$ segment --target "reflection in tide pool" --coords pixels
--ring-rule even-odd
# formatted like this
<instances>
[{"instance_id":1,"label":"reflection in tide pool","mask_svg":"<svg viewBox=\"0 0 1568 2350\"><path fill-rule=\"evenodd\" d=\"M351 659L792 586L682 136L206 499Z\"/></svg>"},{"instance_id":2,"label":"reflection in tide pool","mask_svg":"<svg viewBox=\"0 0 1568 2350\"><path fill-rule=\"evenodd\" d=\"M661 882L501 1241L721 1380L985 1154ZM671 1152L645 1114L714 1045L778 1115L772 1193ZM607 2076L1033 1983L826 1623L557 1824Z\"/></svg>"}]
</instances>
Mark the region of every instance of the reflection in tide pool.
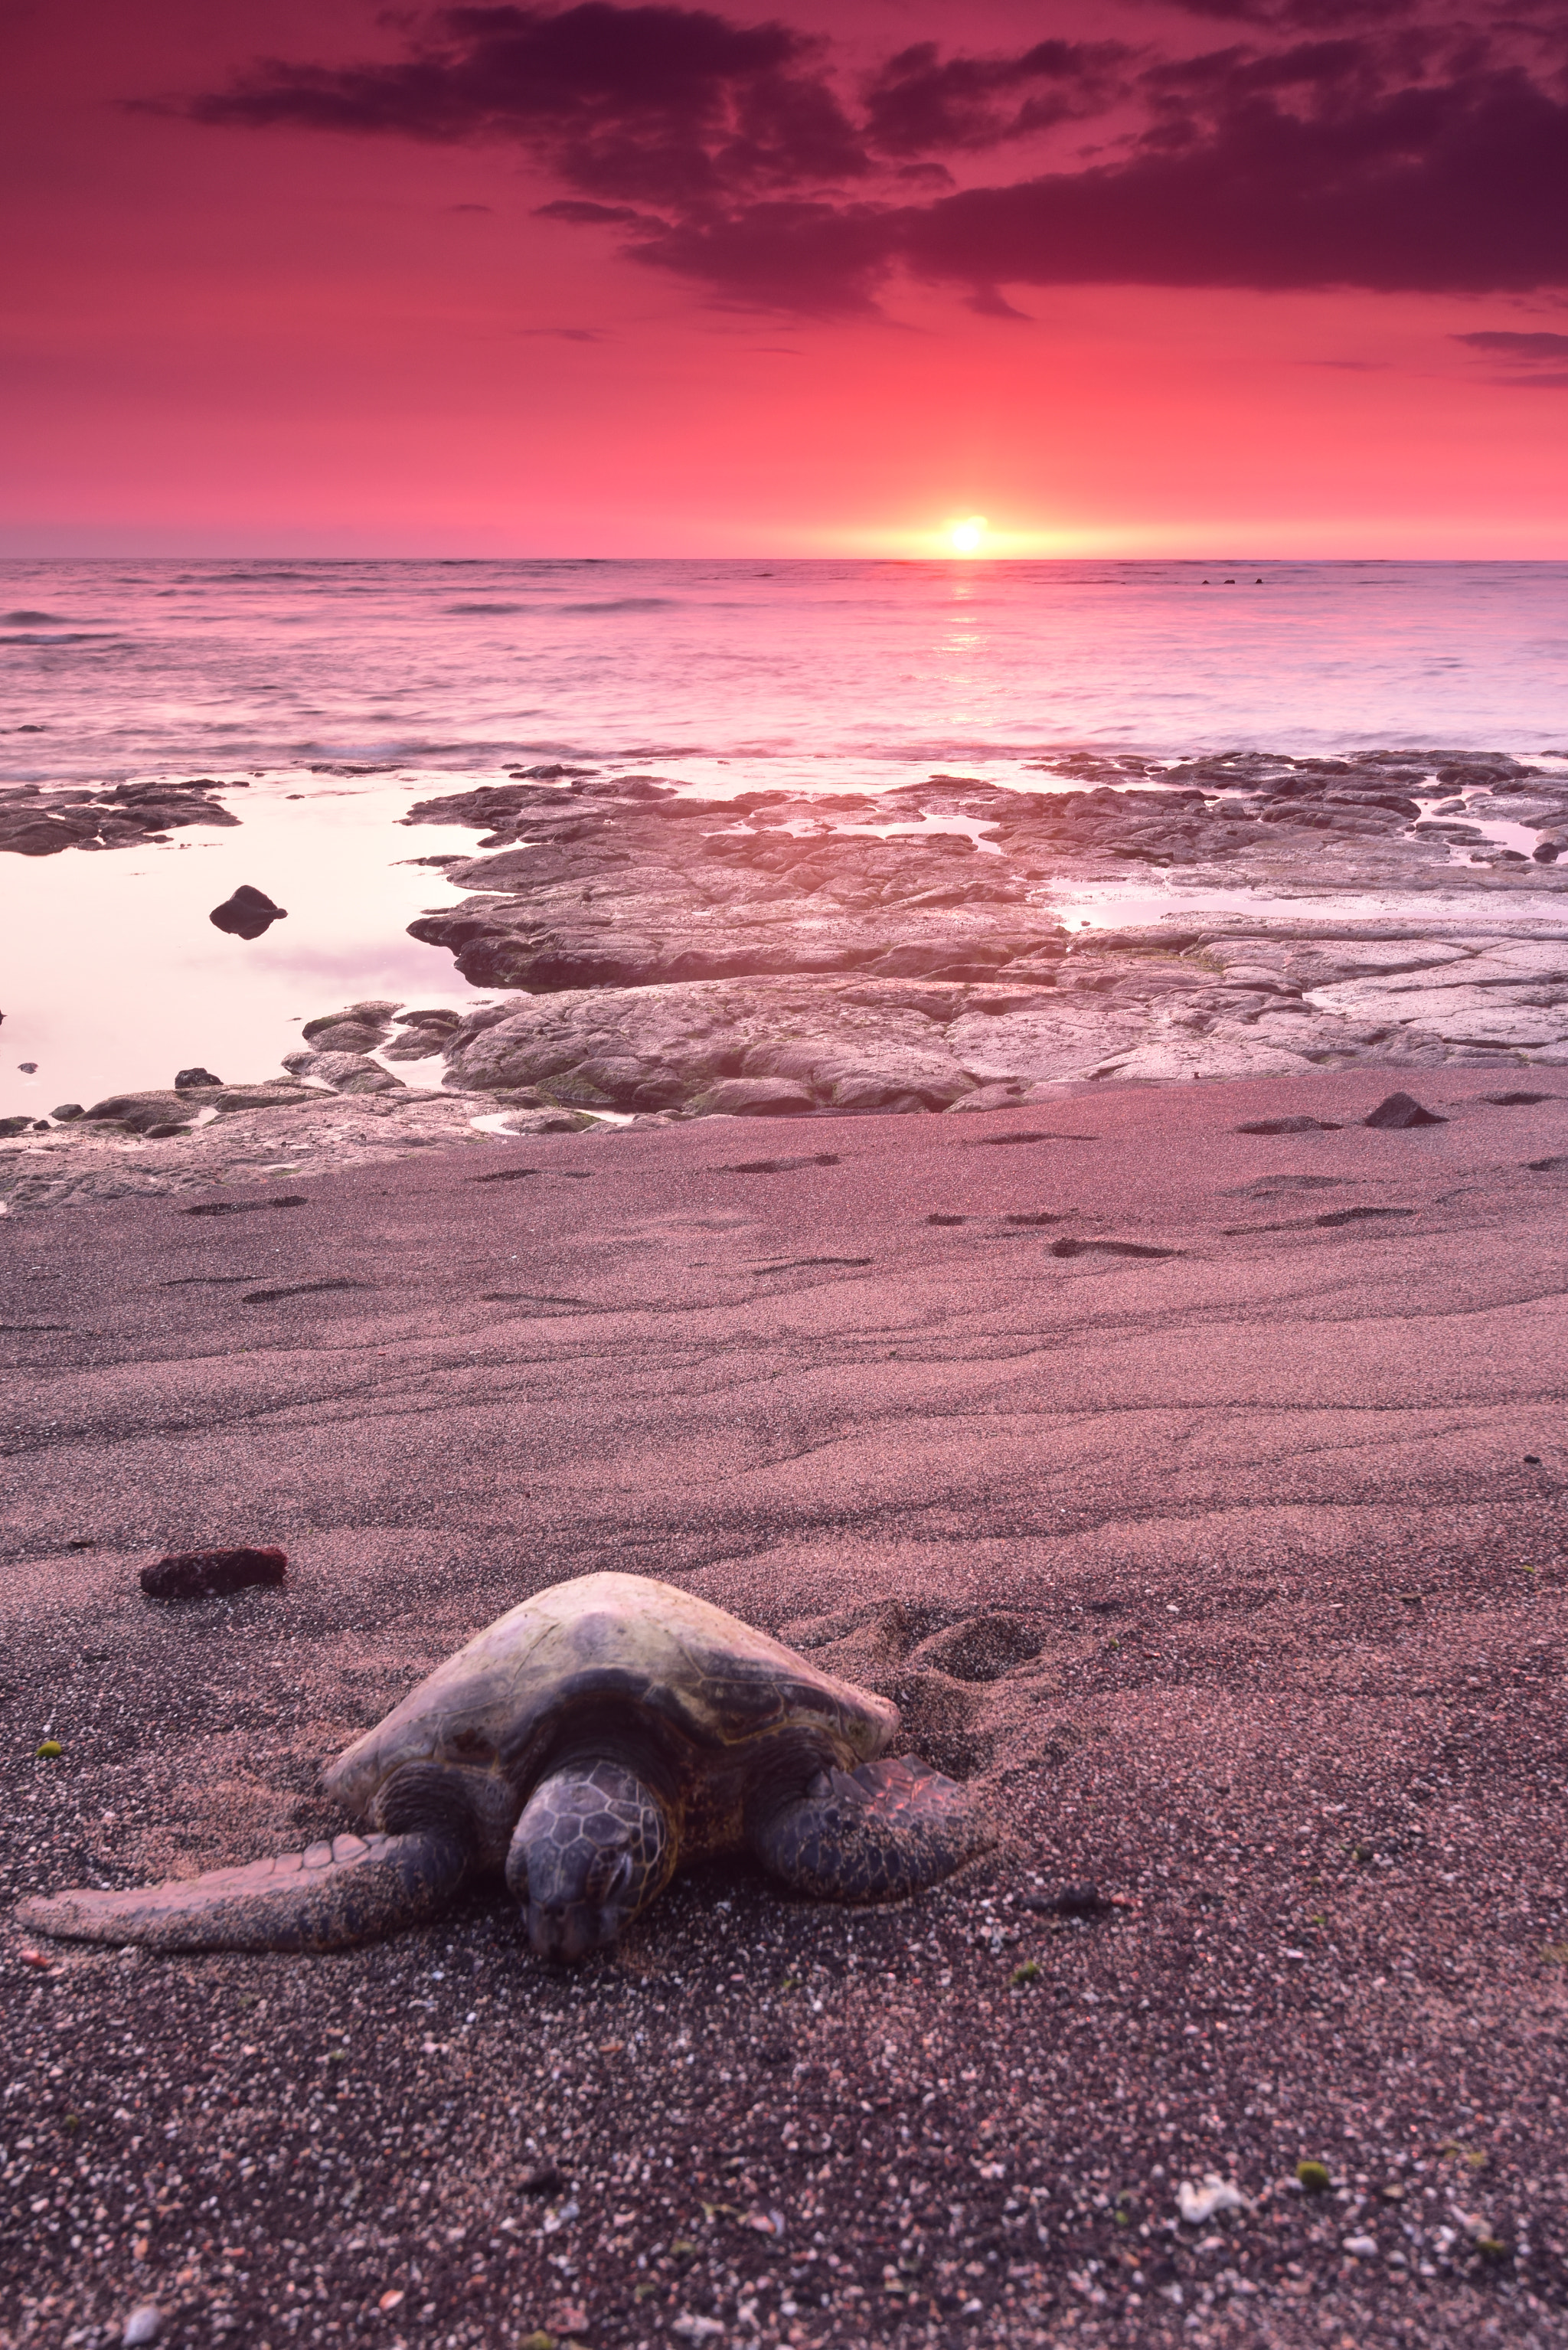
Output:
<instances>
[{"instance_id":1,"label":"reflection in tide pool","mask_svg":"<svg viewBox=\"0 0 1568 2350\"><path fill-rule=\"evenodd\" d=\"M298 776L258 780L227 798L243 817L237 830L182 830L166 846L4 861L4 1082L0 1114L42 1116L68 1100L87 1106L113 1091L171 1086L179 1068L202 1064L227 1083L281 1076L280 1055L296 1046L303 1020L368 997L462 1009L482 999L462 981L447 953L408 938L405 925L421 910L455 900L439 870L394 860L472 848L472 831L425 827L404 830L396 820L426 785L335 784L306 803L291 799ZM242 882L263 888L289 912L250 942L214 929L209 913ZM411 1082L439 1083L440 1064L401 1064L398 1073Z\"/></svg>"}]
</instances>

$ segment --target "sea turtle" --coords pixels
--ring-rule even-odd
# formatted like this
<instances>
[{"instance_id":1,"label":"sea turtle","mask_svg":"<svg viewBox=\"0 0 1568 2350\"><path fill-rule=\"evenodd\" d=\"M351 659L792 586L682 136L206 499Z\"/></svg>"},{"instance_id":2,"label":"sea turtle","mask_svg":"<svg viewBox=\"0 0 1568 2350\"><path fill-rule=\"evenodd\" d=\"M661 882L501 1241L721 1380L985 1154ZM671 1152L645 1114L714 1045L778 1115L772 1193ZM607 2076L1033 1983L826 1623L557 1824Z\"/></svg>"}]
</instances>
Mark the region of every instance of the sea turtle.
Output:
<instances>
[{"instance_id":1,"label":"sea turtle","mask_svg":"<svg viewBox=\"0 0 1568 2350\"><path fill-rule=\"evenodd\" d=\"M500 1872L524 1909L535 1950L566 1962L610 1944L682 1865L746 1850L771 1874L804 1894L846 1900L900 1897L942 1878L994 1838L968 1791L914 1757L880 1761L899 1726L895 1705L818 1670L797 1653L705 1601L650 1578L601 1572L550 1587L501 1617L435 1670L327 1769L325 1788L366 1829L294 1854L140 1890L70 1890L22 1904L20 1922L49 1937L174 1949L323 1950L358 1942L434 1917L472 1876Z\"/></svg>"}]
</instances>

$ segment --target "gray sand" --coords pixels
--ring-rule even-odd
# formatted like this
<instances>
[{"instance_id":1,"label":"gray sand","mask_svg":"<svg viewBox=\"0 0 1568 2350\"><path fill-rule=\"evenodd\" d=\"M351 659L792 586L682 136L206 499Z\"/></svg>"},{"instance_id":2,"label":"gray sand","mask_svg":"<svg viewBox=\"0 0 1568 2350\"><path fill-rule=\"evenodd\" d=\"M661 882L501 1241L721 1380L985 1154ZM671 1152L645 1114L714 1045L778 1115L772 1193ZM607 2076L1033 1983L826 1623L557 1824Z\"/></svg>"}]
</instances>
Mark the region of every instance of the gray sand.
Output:
<instances>
[{"instance_id":1,"label":"gray sand","mask_svg":"<svg viewBox=\"0 0 1568 2350\"><path fill-rule=\"evenodd\" d=\"M5 1225L13 1565L6 1583L5 1893L192 1872L332 1832L317 1769L483 1621L548 1582L612 1565L688 1585L900 1701L909 1742L986 1791L1005 1840L963 1879L907 1908L853 1913L789 1901L750 1873L681 1880L611 1959L561 1979L534 1960L500 1892L382 1948L327 1959L142 1958L4 1939L10 2042L0 2344L107 2345L140 2303L163 2311L167 2343L514 2345L535 2330L592 2343L1411 2344L1567 2341L1568 2151L1559 2095L1568 1918L1563 1846L1563 1219L1568 1087L1534 1107L1486 1104L1520 1075L1452 1066L1169 1087L1085 1087L993 1117L730 1120L492 1143L272 1184L303 1207L192 1217L191 1191ZM283 1590L166 1608L140 1597L135 1569L162 1548L279 1542L292 1561ZM1245 1119L1358 1120L1397 1081L1450 1120L1418 1129L1238 1136ZM1250 2208L1183 2224L1177 2188L1215 2172ZM1087 1879L1109 1905L1084 1922L1044 1906ZM1327 2164L1326 2196L1293 2183L1303 2158ZM206 1195L242 1208L270 1197L261 1182Z\"/></svg>"}]
</instances>

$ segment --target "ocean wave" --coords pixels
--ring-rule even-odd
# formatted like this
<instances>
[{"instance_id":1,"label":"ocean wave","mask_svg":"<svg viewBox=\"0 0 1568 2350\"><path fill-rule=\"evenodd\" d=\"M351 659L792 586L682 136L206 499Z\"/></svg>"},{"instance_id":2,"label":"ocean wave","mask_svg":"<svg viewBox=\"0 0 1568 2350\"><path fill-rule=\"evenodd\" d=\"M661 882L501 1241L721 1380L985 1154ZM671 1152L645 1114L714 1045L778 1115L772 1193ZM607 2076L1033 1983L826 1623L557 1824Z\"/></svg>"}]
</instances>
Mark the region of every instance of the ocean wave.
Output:
<instances>
[{"instance_id":1,"label":"ocean wave","mask_svg":"<svg viewBox=\"0 0 1568 2350\"><path fill-rule=\"evenodd\" d=\"M28 631L20 633L0 635L0 644L56 646L72 645L87 642L105 642L116 640L110 631L80 631L59 635L53 634L46 635Z\"/></svg>"},{"instance_id":2,"label":"ocean wave","mask_svg":"<svg viewBox=\"0 0 1568 2350\"><path fill-rule=\"evenodd\" d=\"M664 608L683 599L656 598L628 598L589 602L567 603L556 608L562 612L579 615L610 612L638 612Z\"/></svg>"},{"instance_id":3,"label":"ocean wave","mask_svg":"<svg viewBox=\"0 0 1568 2350\"><path fill-rule=\"evenodd\" d=\"M41 610L19 609L0 615L0 626L14 628L51 625L67 625L66 617Z\"/></svg>"},{"instance_id":4,"label":"ocean wave","mask_svg":"<svg viewBox=\"0 0 1568 2350\"><path fill-rule=\"evenodd\" d=\"M505 616L531 611L536 608L530 604L505 602L462 602L441 608L444 613L452 616Z\"/></svg>"}]
</instances>

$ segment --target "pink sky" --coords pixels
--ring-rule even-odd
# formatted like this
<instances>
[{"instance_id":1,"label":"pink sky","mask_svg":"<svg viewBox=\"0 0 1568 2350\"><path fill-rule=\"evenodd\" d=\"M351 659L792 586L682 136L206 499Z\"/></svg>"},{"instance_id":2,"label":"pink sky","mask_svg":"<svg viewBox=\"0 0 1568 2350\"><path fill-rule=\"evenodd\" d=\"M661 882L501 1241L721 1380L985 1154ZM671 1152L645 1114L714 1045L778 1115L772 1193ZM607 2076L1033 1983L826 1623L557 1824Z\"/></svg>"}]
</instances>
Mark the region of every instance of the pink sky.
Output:
<instances>
[{"instance_id":1,"label":"pink sky","mask_svg":"<svg viewBox=\"0 0 1568 2350\"><path fill-rule=\"evenodd\" d=\"M1191 0L1191 5L934 6L923 0L704 10L676 6L451 9L389 22L348 0L40 2L11 9L1 151L9 230L0 416L0 549L15 552L685 554L929 551L951 518L981 512L998 552L1568 555L1568 16L1561 7L1458 14L1414 0Z\"/></svg>"}]
</instances>

